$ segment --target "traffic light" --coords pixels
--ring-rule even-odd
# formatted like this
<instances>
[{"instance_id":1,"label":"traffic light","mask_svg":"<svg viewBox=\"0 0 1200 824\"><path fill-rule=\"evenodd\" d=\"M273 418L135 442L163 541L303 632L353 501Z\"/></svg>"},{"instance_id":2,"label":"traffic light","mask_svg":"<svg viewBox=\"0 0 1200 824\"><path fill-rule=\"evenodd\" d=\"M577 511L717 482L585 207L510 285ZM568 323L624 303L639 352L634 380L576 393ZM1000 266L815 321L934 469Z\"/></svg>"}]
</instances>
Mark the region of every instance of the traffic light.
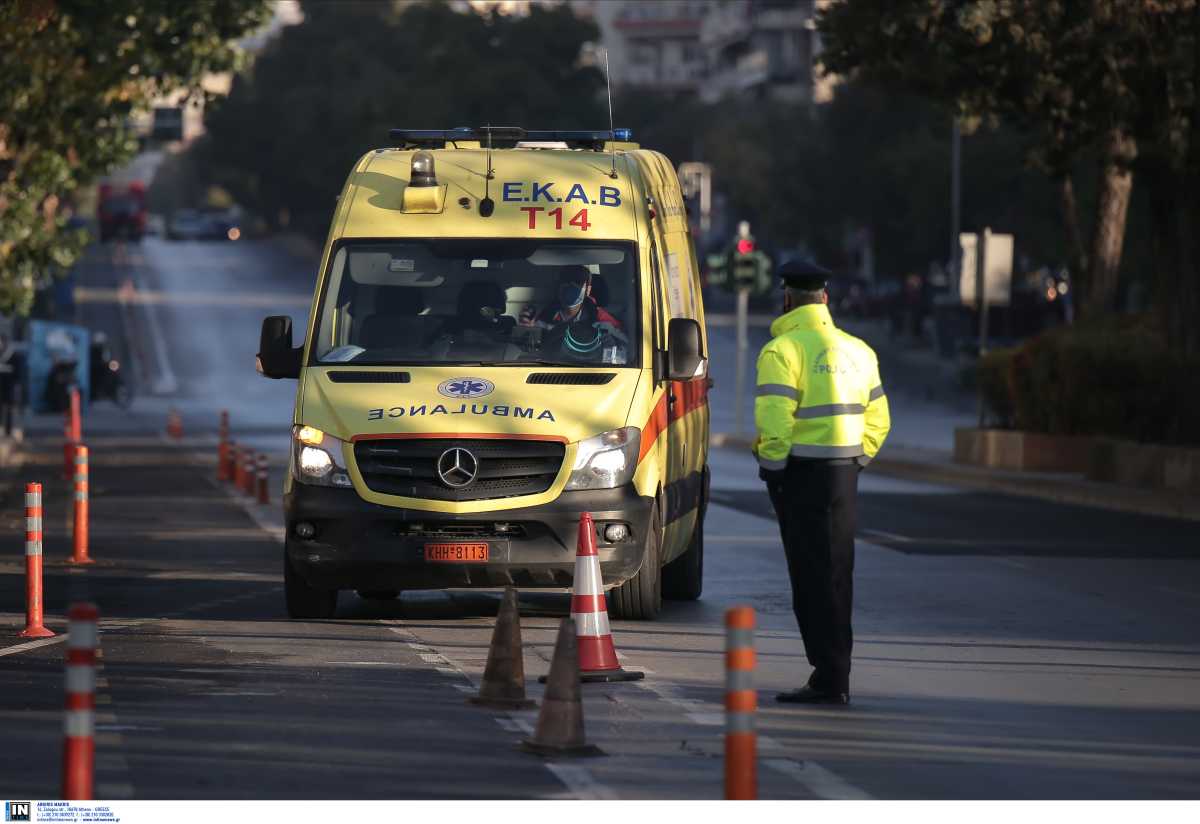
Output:
<instances>
[{"instance_id":1,"label":"traffic light","mask_svg":"<svg viewBox=\"0 0 1200 824\"><path fill-rule=\"evenodd\" d=\"M760 265L760 254L755 251L753 238L742 238L737 241L732 268L734 285L739 288L749 287L753 289L758 273Z\"/></svg>"}]
</instances>

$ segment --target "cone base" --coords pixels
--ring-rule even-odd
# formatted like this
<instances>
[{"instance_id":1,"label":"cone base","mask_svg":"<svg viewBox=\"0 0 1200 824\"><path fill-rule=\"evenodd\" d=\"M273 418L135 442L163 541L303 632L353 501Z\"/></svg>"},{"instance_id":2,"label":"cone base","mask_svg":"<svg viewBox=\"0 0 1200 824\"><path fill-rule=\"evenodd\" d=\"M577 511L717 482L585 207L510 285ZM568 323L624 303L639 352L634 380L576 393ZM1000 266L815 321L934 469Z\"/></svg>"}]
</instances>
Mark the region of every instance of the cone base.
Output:
<instances>
[{"instance_id":1,"label":"cone base","mask_svg":"<svg viewBox=\"0 0 1200 824\"><path fill-rule=\"evenodd\" d=\"M88 558L78 559L72 558L68 562L69 565L86 565L95 563L94 559Z\"/></svg>"},{"instance_id":2,"label":"cone base","mask_svg":"<svg viewBox=\"0 0 1200 824\"><path fill-rule=\"evenodd\" d=\"M28 627L19 633L19 637L28 638L40 638L55 637L55 633L44 626L38 626L36 627Z\"/></svg>"},{"instance_id":3,"label":"cone base","mask_svg":"<svg viewBox=\"0 0 1200 824\"><path fill-rule=\"evenodd\" d=\"M541 744L527 738L520 743L519 748L523 751L547 758L558 757L592 757L603 756L606 754L596 745L587 744L571 747L564 747Z\"/></svg>"},{"instance_id":4,"label":"cone base","mask_svg":"<svg viewBox=\"0 0 1200 824\"><path fill-rule=\"evenodd\" d=\"M468 703L486 707L505 709L526 709L536 707L536 702L531 699L513 699L492 697L472 696L467 699Z\"/></svg>"},{"instance_id":5,"label":"cone base","mask_svg":"<svg viewBox=\"0 0 1200 824\"><path fill-rule=\"evenodd\" d=\"M580 681L584 683L610 683L635 681L644 679L645 673L641 671L632 671L619 668L612 670L580 671ZM538 678L538 683L546 683L548 677L544 675Z\"/></svg>"}]
</instances>

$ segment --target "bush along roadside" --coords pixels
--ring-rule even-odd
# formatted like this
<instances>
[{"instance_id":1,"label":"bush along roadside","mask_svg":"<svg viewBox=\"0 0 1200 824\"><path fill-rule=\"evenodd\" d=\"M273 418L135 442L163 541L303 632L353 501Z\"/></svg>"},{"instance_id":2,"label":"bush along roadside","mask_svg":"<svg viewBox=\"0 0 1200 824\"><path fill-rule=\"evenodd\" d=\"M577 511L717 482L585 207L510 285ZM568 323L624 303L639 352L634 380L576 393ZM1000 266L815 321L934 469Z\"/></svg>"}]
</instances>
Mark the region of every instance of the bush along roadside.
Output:
<instances>
[{"instance_id":1,"label":"bush along roadside","mask_svg":"<svg viewBox=\"0 0 1200 824\"><path fill-rule=\"evenodd\" d=\"M1010 349L993 350L981 359L976 370L984 402L992 418L1000 427L1047 434L1101 436L1160 444L1200 445L1200 357L1184 355L1169 349L1160 328L1148 316L1125 316L1051 330Z\"/></svg>"}]
</instances>

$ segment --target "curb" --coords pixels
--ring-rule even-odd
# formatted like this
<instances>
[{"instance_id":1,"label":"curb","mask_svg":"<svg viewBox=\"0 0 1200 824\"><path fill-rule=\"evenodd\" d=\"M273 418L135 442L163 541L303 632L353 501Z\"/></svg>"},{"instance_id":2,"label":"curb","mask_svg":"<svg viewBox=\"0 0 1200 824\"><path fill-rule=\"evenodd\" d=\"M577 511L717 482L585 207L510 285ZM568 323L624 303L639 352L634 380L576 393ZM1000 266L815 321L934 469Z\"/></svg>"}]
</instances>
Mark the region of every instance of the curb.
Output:
<instances>
[{"instance_id":1,"label":"curb","mask_svg":"<svg viewBox=\"0 0 1200 824\"><path fill-rule=\"evenodd\" d=\"M1149 489L1105 484L1074 478L1060 480L1032 473L1001 475L977 468L938 461L907 460L897 457L886 457L887 448L885 444L884 454L872 461L867 470L889 477L963 487L971 489L1142 515L1200 521L1200 497L1170 490ZM725 433L711 433L710 442L711 447L750 449L751 438Z\"/></svg>"}]
</instances>

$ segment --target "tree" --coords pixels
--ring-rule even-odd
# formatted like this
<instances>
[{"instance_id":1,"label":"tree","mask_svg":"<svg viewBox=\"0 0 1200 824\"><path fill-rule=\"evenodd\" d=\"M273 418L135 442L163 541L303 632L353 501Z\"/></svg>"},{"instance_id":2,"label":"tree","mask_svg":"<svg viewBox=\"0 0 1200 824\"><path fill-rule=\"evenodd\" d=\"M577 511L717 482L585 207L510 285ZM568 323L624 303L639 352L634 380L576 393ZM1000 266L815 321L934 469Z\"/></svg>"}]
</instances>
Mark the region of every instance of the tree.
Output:
<instances>
[{"instance_id":1,"label":"tree","mask_svg":"<svg viewBox=\"0 0 1200 824\"><path fill-rule=\"evenodd\" d=\"M922 94L946 106L968 126L996 117L1019 127L1032 137L1029 159L1050 174L1060 188L1065 233L1084 313L1102 313L1113 308L1139 141L1159 126L1147 120L1146 84L1165 70L1158 55L1184 16L1194 14L1195 0L982 0L953 4L935 0L858 0L830 5L818 19L827 49L822 58L828 70L841 73L861 72ZM1090 241L1084 240L1073 176L1075 164L1088 152L1098 158L1096 202Z\"/></svg>"},{"instance_id":2,"label":"tree","mask_svg":"<svg viewBox=\"0 0 1200 824\"><path fill-rule=\"evenodd\" d=\"M304 3L305 22L285 29L259 56L252 69L237 78L229 96L207 120L208 134L195 151L195 160L210 182L228 189L238 201L278 227L291 226L316 237L325 233L336 197L352 164L366 151L385 144L389 128L518 125L534 128L597 128L608 125L602 101L603 77L595 68L581 63L583 45L599 36L593 24L575 17L566 6L546 9L535 5L527 17L459 13L441 2L397 5L378 3Z\"/></svg>"},{"instance_id":3,"label":"tree","mask_svg":"<svg viewBox=\"0 0 1200 824\"><path fill-rule=\"evenodd\" d=\"M160 95L182 88L196 88L204 74L236 67L240 55L232 41L262 23L267 14L264 0L210 0L200 3L179 3L172 0L0 0L0 311L28 311L36 281L54 269L69 266L77 257L86 238L63 232L67 212L62 206L77 188L92 181L132 155L137 148L126 119Z\"/></svg>"}]
</instances>

